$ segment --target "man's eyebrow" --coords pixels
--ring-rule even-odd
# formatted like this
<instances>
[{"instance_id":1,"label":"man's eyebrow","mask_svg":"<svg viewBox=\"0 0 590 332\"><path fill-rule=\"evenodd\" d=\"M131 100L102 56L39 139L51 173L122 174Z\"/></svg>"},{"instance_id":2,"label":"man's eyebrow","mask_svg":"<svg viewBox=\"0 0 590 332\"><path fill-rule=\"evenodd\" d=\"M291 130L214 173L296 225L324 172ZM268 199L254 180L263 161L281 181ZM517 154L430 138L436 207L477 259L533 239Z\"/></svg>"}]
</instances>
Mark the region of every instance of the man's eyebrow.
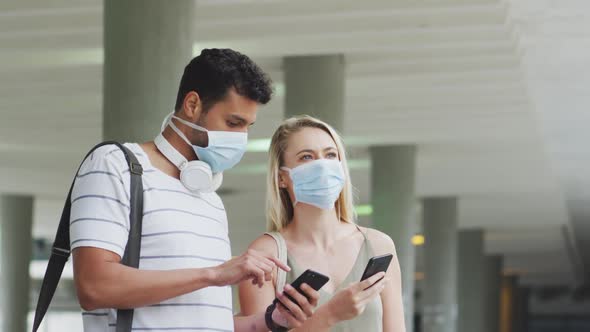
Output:
<instances>
[{"instance_id":1,"label":"man's eyebrow","mask_svg":"<svg viewBox=\"0 0 590 332\"><path fill-rule=\"evenodd\" d=\"M247 120L240 116L235 114L231 114L233 115L229 115L233 118L238 121L244 123L242 124L247 124L248 122ZM256 122L253 122L249 125L252 125Z\"/></svg>"}]
</instances>

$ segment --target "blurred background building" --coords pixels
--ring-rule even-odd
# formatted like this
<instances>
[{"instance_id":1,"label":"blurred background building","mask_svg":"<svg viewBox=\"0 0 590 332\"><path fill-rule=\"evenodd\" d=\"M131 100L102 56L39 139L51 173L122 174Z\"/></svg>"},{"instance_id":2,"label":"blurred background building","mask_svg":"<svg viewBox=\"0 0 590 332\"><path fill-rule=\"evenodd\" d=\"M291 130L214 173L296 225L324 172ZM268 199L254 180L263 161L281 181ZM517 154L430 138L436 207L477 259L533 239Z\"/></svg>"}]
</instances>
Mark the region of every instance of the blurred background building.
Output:
<instances>
[{"instance_id":1,"label":"blurred background building","mask_svg":"<svg viewBox=\"0 0 590 332\"><path fill-rule=\"evenodd\" d=\"M203 48L229 47L247 54L272 76L276 90L273 101L261 110L250 135L249 151L237 168L227 172L220 193L227 207L234 255L240 253L265 228L264 203L266 152L271 134L284 117L304 113L318 116L332 124L343 134L349 151L353 183L357 187L359 223L383 230L395 240L403 274L408 331L573 332L590 331L590 153L590 3L585 0L349 0L301 1L271 0L79 1L3 0L0 4L0 178L2 332L23 332L31 315L67 190L80 159L91 146L107 137L130 141L148 141L157 134L163 117L172 110L181 73L187 62ZM82 331L70 266L65 274L42 331Z\"/></svg>"}]
</instances>

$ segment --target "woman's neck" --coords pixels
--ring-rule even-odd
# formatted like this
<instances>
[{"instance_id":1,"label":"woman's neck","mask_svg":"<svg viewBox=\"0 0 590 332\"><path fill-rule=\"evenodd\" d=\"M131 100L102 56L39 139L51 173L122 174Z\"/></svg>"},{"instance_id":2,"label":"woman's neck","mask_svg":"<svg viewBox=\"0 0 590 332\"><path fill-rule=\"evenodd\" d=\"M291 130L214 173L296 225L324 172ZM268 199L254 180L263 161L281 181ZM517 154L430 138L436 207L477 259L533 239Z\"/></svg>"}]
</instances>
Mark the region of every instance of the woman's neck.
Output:
<instances>
[{"instance_id":1,"label":"woman's neck","mask_svg":"<svg viewBox=\"0 0 590 332\"><path fill-rule=\"evenodd\" d=\"M288 232L293 241L299 243L306 245L312 245L317 248L326 249L338 238L338 230L340 223L335 209L328 210L322 209L307 204L299 203L295 206L293 219L288 228Z\"/></svg>"}]
</instances>

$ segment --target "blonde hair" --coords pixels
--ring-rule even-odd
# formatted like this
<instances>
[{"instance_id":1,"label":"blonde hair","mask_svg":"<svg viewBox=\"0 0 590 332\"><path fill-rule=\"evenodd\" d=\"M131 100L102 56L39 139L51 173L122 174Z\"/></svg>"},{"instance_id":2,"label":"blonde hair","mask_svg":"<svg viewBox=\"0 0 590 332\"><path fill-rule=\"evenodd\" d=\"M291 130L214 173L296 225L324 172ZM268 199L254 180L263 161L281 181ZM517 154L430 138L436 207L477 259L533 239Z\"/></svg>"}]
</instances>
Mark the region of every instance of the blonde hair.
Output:
<instances>
[{"instance_id":1,"label":"blonde hair","mask_svg":"<svg viewBox=\"0 0 590 332\"><path fill-rule=\"evenodd\" d=\"M354 223L356 218L353 201L353 191L346 159L345 149L342 140L340 136L331 126L320 120L309 116L300 116L286 119L278 128L273 135L271 141L269 151L269 167L267 175L267 195L266 200L267 222L267 229L270 231L279 231L288 225L292 219L294 214L293 205L287 190L279 187L279 173L280 167L284 166L283 154L286 149L289 138L295 133L304 128L318 128L328 133L335 142L345 175L345 184L335 204L335 208L339 219L344 222L350 223Z\"/></svg>"}]
</instances>

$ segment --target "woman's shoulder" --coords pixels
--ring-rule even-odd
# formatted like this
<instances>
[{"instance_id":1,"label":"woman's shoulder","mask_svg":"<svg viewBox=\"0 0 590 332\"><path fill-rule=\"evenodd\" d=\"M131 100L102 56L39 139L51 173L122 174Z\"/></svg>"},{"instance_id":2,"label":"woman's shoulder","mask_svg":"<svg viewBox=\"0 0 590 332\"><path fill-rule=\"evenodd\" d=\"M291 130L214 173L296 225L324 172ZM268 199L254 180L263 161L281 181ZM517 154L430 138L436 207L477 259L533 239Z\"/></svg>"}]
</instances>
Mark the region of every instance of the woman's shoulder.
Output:
<instances>
[{"instance_id":1,"label":"woman's shoulder","mask_svg":"<svg viewBox=\"0 0 590 332\"><path fill-rule=\"evenodd\" d=\"M276 242L273 237L265 233L256 238L249 246L248 249L251 250L255 250L274 257L278 257L278 247Z\"/></svg>"},{"instance_id":2,"label":"woman's shoulder","mask_svg":"<svg viewBox=\"0 0 590 332\"><path fill-rule=\"evenodd\" d=\"M367 227L360 227L359 225L360 230L366 235L369 242L374 251L374 255L380 255L390 253L395 253L395 246L394 242L389 235L385 233L375 229Z\"/></svg>"}]
</instances>

